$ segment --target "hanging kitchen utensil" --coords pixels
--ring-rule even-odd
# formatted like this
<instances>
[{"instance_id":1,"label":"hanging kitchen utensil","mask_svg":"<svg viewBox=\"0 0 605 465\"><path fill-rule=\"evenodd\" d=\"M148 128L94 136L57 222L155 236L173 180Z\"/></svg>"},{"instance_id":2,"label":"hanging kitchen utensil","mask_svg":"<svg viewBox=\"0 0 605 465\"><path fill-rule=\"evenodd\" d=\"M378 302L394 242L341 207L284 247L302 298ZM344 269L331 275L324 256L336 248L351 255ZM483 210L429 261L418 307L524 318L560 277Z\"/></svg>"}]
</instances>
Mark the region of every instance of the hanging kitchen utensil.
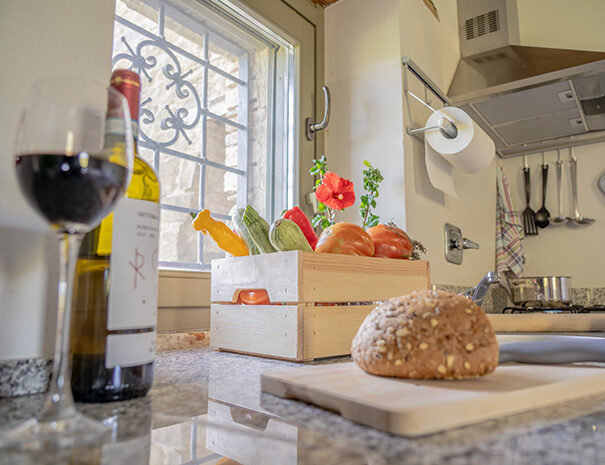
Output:
<instances>
[{"instance_id":1,"label":"hanging kitchen utensil","mask_svg":"<svg viewBox=\"0 0 605 465\"><path fill-rule=\"evenodd\" d=\"M563 163L560 157L560 150L557 150L557 161L556 165L557 169L556 173L557 181L558 210L558 216L551 219L551 225L558 226L568 223L568 218L561 213L562 209L562 190L561 186L562 176L562 169Z\"/></svg>"},{"instance_id":2,"label":"hanging kitchen utensil","mask_svg":"<svg viewBox=\"0 0 605 465\"><path fill-rule=\"evenodd\" d=\"M570 166L571 179L572 187L572 195L574 210L574 216L568 219L579 225L589 225L595 222L595 220L591 218L587 218L583 217L579 214L578 205L577 178L577 160L573 154L573 148L570 148L571 158L569 162Z\"/></svg>"},{"instance_id":3,"label":"hanging kitchen utensil","mask_svg":"<svg viewBox=\"0 0 605 465\"><path fill-rule=\"evenodd\" d=\"M546 194L547 184L548 170L548 166L545 162L544 157L544 152L542 152L542 163L541 167L542 173L542 205L540 209L536 212L535 218L535 222L538 227L542 228L546 228L550 223L549 219L550 215L549 211L545 207Z\"/></svg>"},{"instance_id":4,"label":"hanging kitchen utensil","mask_svg":"<svg viewBox=\"0 0 605 465\"><path fill-rule=\"evenodd\" d=\"M525 181L526 201L526 207L522 214L522 218L524 227L524 232L526 236L533 235L537 235L538 232L535 221L535 212L531 209L530 204L530 170L527 163L527 159L525 155L524 159L525 165L523 169Z\"/></svg>"}]
</instances>

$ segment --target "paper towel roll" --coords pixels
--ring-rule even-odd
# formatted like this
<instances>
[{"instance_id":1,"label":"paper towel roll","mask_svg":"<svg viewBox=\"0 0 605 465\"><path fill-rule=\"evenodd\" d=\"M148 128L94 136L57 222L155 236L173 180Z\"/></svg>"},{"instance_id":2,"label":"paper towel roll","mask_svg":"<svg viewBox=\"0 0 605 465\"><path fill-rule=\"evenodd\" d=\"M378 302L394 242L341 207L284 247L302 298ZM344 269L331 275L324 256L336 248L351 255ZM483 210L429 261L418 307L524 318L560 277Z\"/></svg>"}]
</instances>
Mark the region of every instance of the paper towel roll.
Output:
<instances>
[{"instance_id":1,"label":"paper towel roll","mask_svg":"<svg viewBox=\"0 0 605 465\"><path fill-rule=\"evenodd\" d=\"M426 140L434 150L454 166L467 173L475 173L484 169L491 163L495 156L495 145L489 136L461 109L454 107L446 107L434 113L427 120L426 126L438 126L443 114L448 116L458 129L457 137L451 139L442 134L441 130L432 130L425 133Z\"/></svg>"},{"instance_id":2,"label":"paper towel roll","mask_svg":"<svg viewBox=\"0 0 605 465\"><path fill-rule=\"evenodd\" d=\"M428 175L431 183L435 188L440 190L449 195L458 199L459 197L455 188L454 179L454 166L437 153L429 144L425 142L425 161Z\"/></svg>"}]
</instances>

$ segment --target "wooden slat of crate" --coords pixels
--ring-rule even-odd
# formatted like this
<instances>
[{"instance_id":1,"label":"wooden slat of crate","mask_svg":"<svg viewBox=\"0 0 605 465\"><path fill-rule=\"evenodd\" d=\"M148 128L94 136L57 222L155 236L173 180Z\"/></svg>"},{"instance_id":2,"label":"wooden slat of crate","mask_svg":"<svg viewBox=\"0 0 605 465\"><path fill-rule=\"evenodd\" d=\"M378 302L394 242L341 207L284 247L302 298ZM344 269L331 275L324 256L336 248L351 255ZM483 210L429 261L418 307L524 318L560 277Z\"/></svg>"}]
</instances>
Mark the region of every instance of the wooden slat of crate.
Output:
<instances>
[{"instance_id":1,"label":"wooden slat of crate","mask_svg":"<svg viewBox=\"0 0 605 465\"><path fill-rule=\"evenodd\" d=\"M308 253L303 256L302 290L303 302L356 302L377 301L405 294L415 290L429 289L430 282L428 261L421 261L399 260L384 258L349 256L330 254Z\"/></svg>"},{"instance_id":2,"label":"wooden slat of crate","mask_svg":"<svg viewBox=\"0 0 605 465\"><path fill-rule=\"evenodd\" d=\"M210 344L221 349L257 355L294 360L298 360L302 351L302 339L297 336L302 327L302 305L237 305L211 304L211 337Z\"/></svg>"},{"instance_id":3,"label":"wooden slat of crate","mask_svg":"<svg viewBox=\"0 0 605 465\"><path fill-rule=\"evenodd\" d=\"M374 304L364 306L305 306L303 313L303 360L309 360L327 357L346 355L350 354L351 342L359 327L369 312L376 306Z\"/></svg>"},{"instance_id":4,"label":"wooden slat of crate","mask_svg":"<svg viewBox=\"0 0 605 465\"><path fill-rule=\"evenodd\" d=\"M396 260L392 259L293 251L269 254L214 260L212 264L212 289L211 294L213 302L235 302L240 290L251 289L267 289L270 301L276 303L355 302L376 301L408 293L414 290L428 289L430 284L429 264L425 261Z\"/></svg>"},{"instance_id":5,"label":"wooden slat of crate","mask_svg":"<svg viewBox=\"0 0 605 465\"><path fill-rule=\"evenodd\" d=\"M373 309L374 305L358 306L317 306L300 304L296 305L261 305L257 306L245 305L213 304L212 308L210 344L222 350L289 360L301 361L349 354L352 340L365 316Z\"/></svg>"},{"instance_id":6,"label":"wooden slat of crate","mask_svg":"<svg viewBox=\"0 0 605 465\"><path fill-rule=\"evenodd\" d=\"M239 291L249 289L266 289L272 302L299 302L298 296L299 282L299 265L301 264L298 251L256 255L233 258L218 259L212 261L211 287L211 302L236 302Z\"/></svg>"}]
</instances>

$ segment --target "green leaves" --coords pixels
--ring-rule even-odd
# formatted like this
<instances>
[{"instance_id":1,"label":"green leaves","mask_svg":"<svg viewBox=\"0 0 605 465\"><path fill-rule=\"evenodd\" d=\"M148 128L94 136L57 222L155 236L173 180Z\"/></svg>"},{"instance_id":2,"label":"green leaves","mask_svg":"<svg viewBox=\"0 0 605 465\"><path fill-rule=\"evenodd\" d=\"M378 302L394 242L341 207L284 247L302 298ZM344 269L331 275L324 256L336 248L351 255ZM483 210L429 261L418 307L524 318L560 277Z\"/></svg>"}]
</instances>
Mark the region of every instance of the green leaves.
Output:
<instances>
[{"instance_id":1,"label":"green leaves","mask_svg":"<svg viewBox=\"0 0 605 465\"><path fill-rule=\"evenodd\" d=\"M316 181L316 186L321 184L321 180L327 170L327 160L324 154L318 159L314 159L313 164L310 170L310 174L314 176L318 176L320 180Z\"/></svg>"},{"instance_id":2,"label":"green leaves","mask_svg":"<svg viewBox=\"0 0 605 465\"><path fill-rule=\"evenodd\" d=\"M321 214L315 216L311 222L314 227L319 227L323 230L334 224L334 212L323 203L318 201L318 210ZM310 174L317 177L315 184L315 189L322 184L323 178L327 170L327 159L324 153L319 159L313 159L313 164L310 170Z\"/></svg>"},{"instance_id":3,"label":"green leaves","mask_svg":"<svg viewBox=\"0 0 605 465\"><path fill-rule=\"evenodd\" d=\"M369 161L364 160L363 164L368 168L363 170L363 180L364 190L368 193L360 196L360 213L362 220L362 226L366 229L375 226L379 223L379 217L371 212L371 208L376 208L377 203L375 199L379 197L378 189L380 184L384 179L379 169L373 167Z\"/></svg>"},{"instance_id":4,"label":"green leaves","mask_svg":"<svg viewBox=\"0 0 605 465\"><path fill-rule=\"evenodd\" d=\"M316 215L312 220L311 222L314 228L315 227L321 227L321 229L326 229L332 225L333 221L331 222L326 216L320 215Z\"/></svg>"}]
</instances>

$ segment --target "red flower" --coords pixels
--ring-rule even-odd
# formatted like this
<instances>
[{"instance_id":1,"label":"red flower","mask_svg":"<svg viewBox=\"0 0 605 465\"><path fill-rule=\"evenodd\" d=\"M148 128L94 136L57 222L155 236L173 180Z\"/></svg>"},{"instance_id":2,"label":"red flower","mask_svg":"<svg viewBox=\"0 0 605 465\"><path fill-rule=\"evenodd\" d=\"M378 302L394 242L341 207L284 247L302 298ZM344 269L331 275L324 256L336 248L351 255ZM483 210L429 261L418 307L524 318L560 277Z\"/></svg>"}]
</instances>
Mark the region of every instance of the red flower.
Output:
<instances>
[{"instance_id":1,"label":"red flower","mask_svg":"<svg viewBox=\"0 0 605 465\"><path fill-rule=\"evenodd\" d=\"M331 172L326 172L320 185L316 189L315 193L317 201L324 203L328 207L334 210L342 210L354 204L355 200L354 186L352 181L341 178L337 175Z\"/></svg>"}]
</instances>

